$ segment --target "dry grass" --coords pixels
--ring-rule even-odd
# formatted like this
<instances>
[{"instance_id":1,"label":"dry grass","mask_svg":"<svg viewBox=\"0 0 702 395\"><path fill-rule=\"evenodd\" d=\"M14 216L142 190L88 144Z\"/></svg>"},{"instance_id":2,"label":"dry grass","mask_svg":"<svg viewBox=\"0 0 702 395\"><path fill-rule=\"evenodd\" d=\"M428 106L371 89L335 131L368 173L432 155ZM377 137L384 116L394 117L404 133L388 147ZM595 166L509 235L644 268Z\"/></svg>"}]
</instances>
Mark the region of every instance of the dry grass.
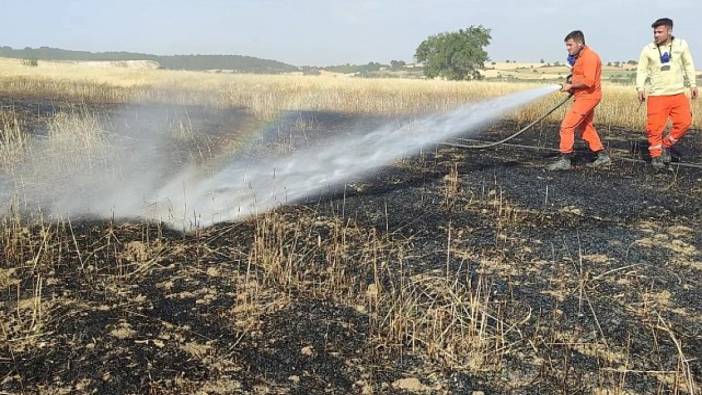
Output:
<instances>
[{"instance_id":1,"label":"dry grass","mask_svg":"<svg viewBox=\"0 0 702 395\"><path fill-rule=\"evenodd\" d=\"M529 318L529 313L519 322L507 322L501 314L505 309L502 303L491 300L492 286L483 278L472 279L468 268L420 273L404 267L404 242L360 227L352 221L336 218L322 222L315 216L302 215L294 218L276 214L266 214L257 219L245 277L261 282L257 288L275 287L285 294L312 296L321 300L333 300L370 316L370 333L378 348L395 352L425 355L432 365L467 371L499 371L502 357L512 349L512 340L521 335L520 328Z\"/></svg>"},{"instance_id":2,"label":"dry grass","mask_svg":"<svg viewBox=\"0 0 702 395\"><path fill-rule=\"evenodd\" d=\"M64 172L76 172L80 167L84 171L107 165L107 160L110 156L110 148L104 128L98 116L86 110L82 110L74 113L60 113L54 116L49 122L49 128L45 150L40 156L52 163L55 169Z\"/></svg>"},{"instance_id":3,"label":"dry grass","mask_svg":"<svg viewBox=\"0 0 702 395\"><path fill-rule=\"evenodd\" d=\"M137 224L135 232L141 239L124 236L129 224L121 229L106 226L97 237L77 234L69 220L44 226L39 219L27 223L17 216L6 218L0 227L1 252L0 287L9 291L4 312L9 312L0 323L0 338L14 355L41 348L53 335L46 328L56 318L53 308L74 302L46 296L45 286L56 282L54 271L63 266L75 278L101 290L125 292L176 262L191 275L207 276L210 285L177 292L171 289L181 276L162 276L163 282L156 285L167 298L195 298L197 304L209 304L222 290L214 287L215 278L227 278L227 288L236 302L220 316L239 336L233 344L184 340L177 345L194 359L211 363L229 358L233 349L263 330L264 316L289 307L299 300L330 301L368 318L368 348L363 353L419 358L428 372L445 370L487 375L510 375L508 361L516 354L543 369L546 364L539 355L554 346L591 356L602 364L591 367L593 375L587 385L602 385L598 393L626 394L625 375L644 374L657 377L663 387L696 394L697 386L690 356L685 353L685 344L671 322L662 317L665 297L650 302L645 294L638 317L658 338L675 346L676 369L662 369L649 362L650 370L635 369L625 344L588 339L573 331L559 332L557 323L548 321L532 306L500 294L492 282L504 281L512 288L512 275L496 266L508 266L510 272L522 270L519 262L482 259L477 273L468 266L477 251L456 251L454 239L462 236L449 225L440 239L445 239L446 268L428 271L407 264L414 259L405 255L412 241L362 225L349 218L325 214L311 209L276 212L262 215L247 224L221 228L211 233L204 230L188 241L159 237L150 224ZM449 167L444 190L437 192L436 206L460 206L493 219L493 227L509 233L508 224L515 224L515 206L503 197L497 184L480 199L460 189L460 176L454 166ZM563 262L567 275L550 274L563 283L554 282L554 289L562 286L563 295L586 300L583 311L588 312L590 282L600 280L587 274L574 262ZM120 320L105 329L105 333L121 341L145 342L128 322ZM229 241L219 246L217 239L239 233L250 239L244 243ZM161 348L171 340L170 336L148 341ZM304 347L301 352L314 356L317 351ZM538 330L528 329L539 316ZM30 280L20 286L19 278ZM495 241L496 247L507 242Z\"/></svg>"},{"instance_id":4,"label":"dry grass","mask_svg":"<svg viewBox=\"0 0 702 395\"><path fill-rule=\"evenodd\" d=\"M22 131L22 126L18 120L14 111L0 111L0 166L5 167L12 167L22 159L24 151L28 143L26 134Z\"/></svg>"},{"instance_id":5,"label":"dry grass","mask_svg":"<svg viewBox=\"0 0 702 395\"><path fill-rule=\"evenodd\" d=\"M380 292L374 287L368 298L379 299L379 312L372 311L379 341L390 348L394 347L406 352L421 353L438 366L464 371L500 371L502 356L512 349L508 339L520 330L519 323L508 324L500 315L499 304L491 300L491 287L480 277L474 285L469 275L463 276L458 273L443 274L439 271L435 273L418 274L405 278L400 277L398 283L389 285L387 290Z\"/></svg>"},{"instance_id":6,"label":"dry grass","mask_svg":"<svg viewBox=\"0 0 702 395\"><path fill-rule=\"evenodd\" d=\"M0 221L0 287L7 295L0 312L0 339L12 354L8 359L16 366L15 355L34 349L53 335L45 329L54 317L52 308L68 300L48 296L59 269L105 293L121 286L121 292L171 266L204 272L210 279L226 277L235 302L220 318L236 330L237 341L222 347L190 341L180 347L196 360L225 359L241 344L262 331L262 317L301 300L330 301L367 319L368 353L417 357L428 369L509 375L507 361L516 354L546 370L542 356L555 345L592 356L603 364L591 368L602 387L594 393L625 393L625 376L636 372L660 376L661 386L695 394L698 386L684 340L665 316L671 294L641 294L641 308L631 316L657 337L675 347L669 356L677 368L662 370L646 360L638 365L657 370L633 370L625 344L608 344L600 328L599 338L583 340L579 334L558 335L558 318L549 321L525 302L508 298L495 284L503 283L511 290L520 271L545 269L534 262L507 261L502 255L455 245L473 229L445 227L447 233L436 235L440 250L432 250L421 258L406 256L414 241L389 232L386 206L385 232L344 216L343 209L329 215L306 207L259 215L247 224L212 230L200 230L193 236L170 238L152 230L158 225L142 223L134 227L141 238L129 241L127 224L120 230L109 224L97 236L79 232L68 219L46 224L41 217L23 219L14 210ZM73 100L118 103L149 101L206 104L222 107L245 107L263 119L273 117L281 110L312 110L389 115L446 110L462 103L533 87L528 84L394 80L366 80L326 77L229 75L122 68L110 69L40 62L38 67L24 67L18 61L0 60L0 92L4 95L69 98ZM70 113L59 113L47 121L48 132L41 144L31 145L14 111L0 111L0 174L35 183L37 171L17 168L29 154L37 159L34 164L54 170L40 173L56 178L75 168L87 173L113 164L101 117L85 109ZM463 181L457 163L452 163L436 197L436 205L461 215L475 214L490 224L495 233L495 251L521 246L511 230L537 215L508 200L496 180L479 194ZM600 325L590 301L598 284L612 271L594 277L583 268L580 250L572 262L553 263L553 285L543 293L579 301L579 311ZM641 129L644 115L630 88L607 86L598 121L601 125ZM208 304L217 297L218 289L193 288L179 293L171 292L175 279L166 276L156 287L168 298L198 297L197 303ZM171 124L171 138L186 145L193 142L197 134L189 118ZM522 111L514 117L519 123L531 120L561 98L555 95ZM136 335L128 322L118 321L106 333L123 341ZM684 257L699 254L679 241L671 251ZM437 257L439 270L410 266ZM669 232L671 236L693 234L692 229L677 227ZM559 361L549 361L553 371L562 369ZM558 121L563 112L554 114L549 121ZM635 246L647 247L643 238ZM477 271L468 264L480 264Z\"/></svg>"},{"instance_id":7,"label":"dry grass","mask_svg":"<svg viewBox=\"0 0 702 395\"><path fill-rule=\"evenodd\" d=\"M33 200L26 197L33 196L37 201L50 202L75 193L76 181L107 177L116 180L120 175L120 163L117 159L120 153L110 144L101 117L85 109L81 109L71 112L60 112L46 120L46 135L30 135L18 121L14 120L16 115L14 111L5 111L0 119L0 179L5 187L1 190L6 200L0 204L5 209L12 205L20 210L35 209L26 205ZM15 191L12 196L7 194L11 191Z\"/></svg>"},{"instance_id":8,"label":"dry grass","mask_svg":"<svg viewBox=\"0 0 702 395\"><path fill-rule=\"evenodd\" d=\"M273 118L282 110L305 110L387 115L421 113L447 110L463 103L501 95L533 87L529 83L465 82L390 79L359 79L327 76L259 75L229 75L199 72L97 67L66 63L40 62L38 67L25 67L19 60L1 59L0 64L0 92L13 96L57 97L89 102L112 103L125 103L137 101L191 104L203 104L231 108L244 107L265 118ZM605 99L598 112L596 123L610 127L622 127L641 130L646 111L638 105L633 88L616 85L605 85ZM558 100L559 94L526 108L517 115L517 120L526 121L533 119ZM702 113L702 100L694 103L694 114ZM554 113L548 121L557 121L562 117L562 113ZM701 127L700 118L695 116L695 127Z\"/></svg>"}]
</instances>

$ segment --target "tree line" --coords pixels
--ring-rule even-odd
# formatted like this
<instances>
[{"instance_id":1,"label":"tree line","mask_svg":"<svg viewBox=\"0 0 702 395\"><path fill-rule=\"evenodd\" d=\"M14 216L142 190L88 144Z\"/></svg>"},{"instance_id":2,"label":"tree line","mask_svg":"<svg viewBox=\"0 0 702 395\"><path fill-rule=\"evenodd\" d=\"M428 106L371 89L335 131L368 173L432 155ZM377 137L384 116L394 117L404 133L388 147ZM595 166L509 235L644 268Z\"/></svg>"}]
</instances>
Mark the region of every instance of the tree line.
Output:
<instances>
[{"instance_id":1,"label":"tree line","mask_svg":"<svg viewBox=\"0 0 702 395\"><path fill-rule=\"evenodd\" d=\"M214 69L233 70L238 72L259 73L281 73L298 71L300 68L278 61L240 55L176 55L164 56L140 53L124 52L102 52L74 51L47 47L35 48L14 49L8 46L0 47L0 57L5 57L23 59L30 61L44 60L57 61L114 61L143 60L156 61L162 68L169 69L198 70L209 70Z\"/></svg>"}]
</instances>

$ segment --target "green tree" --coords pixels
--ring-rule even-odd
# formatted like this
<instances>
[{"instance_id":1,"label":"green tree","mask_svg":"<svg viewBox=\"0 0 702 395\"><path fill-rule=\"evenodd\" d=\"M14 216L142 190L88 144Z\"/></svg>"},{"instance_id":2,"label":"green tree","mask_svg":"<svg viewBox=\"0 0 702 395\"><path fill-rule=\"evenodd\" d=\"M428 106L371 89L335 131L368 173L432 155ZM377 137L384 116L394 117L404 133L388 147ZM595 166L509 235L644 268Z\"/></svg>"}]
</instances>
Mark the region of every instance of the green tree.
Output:
<instances>
[{"instance_id":1,"label":"green tree","mask_svg":"<svg viewBox=\"0 0 702 395\"><path fill-rule=\"evenodd\" d=\"M37 67L38 65L38 60L36 59L23 59L21 63L25 66L33 67Z\"/></svg>"},{"instance_id":2,"label":"green tree","mask_svg":"<svg viewBox=\"0 0 702 395\"><path fill-rule=\"evenodd\" d=\"M483 68L485 63L488 59L488 55L484 48L489 45L491 39L490 30L481 25L477 26L471 26L466 29L461 29L457 32L442 33L428 37L417 48L415 58L424 65L424 73L428 78L443 77L450 80L458 80L480 78L478 70Z\"/></svg>"},{"instance_id":3,"label":"green tree","mask_svg":"<svg viewBox=\"0 0 702 395\"><path fill-rule=\"evenodd\" d=\"M391 59L390 64L391 69L396 70L405 67L406 64L407 63L401 60L392 60Z\"/></svg>"}]
</instances>

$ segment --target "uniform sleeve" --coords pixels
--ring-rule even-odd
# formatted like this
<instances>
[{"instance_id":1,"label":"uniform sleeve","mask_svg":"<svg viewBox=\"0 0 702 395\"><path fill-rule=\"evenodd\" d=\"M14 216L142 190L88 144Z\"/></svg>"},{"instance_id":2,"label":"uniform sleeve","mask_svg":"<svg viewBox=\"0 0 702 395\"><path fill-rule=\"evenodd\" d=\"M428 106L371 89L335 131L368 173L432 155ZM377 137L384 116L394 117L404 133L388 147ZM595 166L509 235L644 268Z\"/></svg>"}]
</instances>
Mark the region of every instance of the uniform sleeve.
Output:
<instances>
[{"instance_id":1,"label":"uniform sleeve","mask_svg":"<svg viewBox=\"0 0 702 395\"><path fill-rule=\"evenodd\" d=\"M646 47L644 47L641 52L637 68L636 79L636 90L640 92L644 90L644 86L647 78L648 78L649 58L646 54Z\"/></svg>"},{"instance_id":2,"label":"uniform sleeve","mask_svg":"<svg viewBox=\"0 0 702 395\"><path fill-rule=\"evenodd\" d=\"M587 56L582 58L583 64L583 76L577 79L577 82L574 78L574 82L581 83L585 85L586 89L590 89L596 85L597 81L596 82L597 71L600 62L597 56Z\"/></svg>"},{"instance_id":3,"label":"uniform sleeve","mask_svg":"<svg viewBox=\"0 0 702 395\"><path fill-rule=\"evenodd\" d=\"M685 75L688 79L690 87L696 87L696 72L694 64L690 50L688 45L685 45L682 54L682 61Z\"/></svg>"}]
</instances>

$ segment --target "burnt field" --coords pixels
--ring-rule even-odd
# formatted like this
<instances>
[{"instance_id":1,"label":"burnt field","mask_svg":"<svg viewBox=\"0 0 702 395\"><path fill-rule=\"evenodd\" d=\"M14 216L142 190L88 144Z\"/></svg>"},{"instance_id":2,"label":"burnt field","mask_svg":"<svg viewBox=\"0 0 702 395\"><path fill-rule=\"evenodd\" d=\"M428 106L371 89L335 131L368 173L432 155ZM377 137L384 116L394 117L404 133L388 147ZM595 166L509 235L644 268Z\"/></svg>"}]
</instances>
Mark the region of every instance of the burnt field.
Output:
<instances>
[{"instance_id":1,"label":"burnt field","mask_svg":"<svg viewBox=\"0 0 702 395\"><path fill-rule=\"evenodd\" d=\"M582 166L588 155L580 149L576 171L553 174L542 169L553 157L552 151L507 147L477 151L439 145L398 161L366 177L327 189L313 198L235 223L223 223L185 234L145 220L76 218L55 220L11 211L0 225L0 393L365 393L605 394L700 393L702 343L702 169L673 166L669 171L655 172L645 163L619 160L615 157L640 158L645 142L642 133L603 127L600 131L615 159L612 168L593 170ZM187 108L191 132L168 150L173 165L193 160L205 162L233 140L241 154L282 153L382 124L388 119L319 112L294 112L267 124L242 111ZM3 98L0 103L14 111L31 134L47 134L47 118L76 107L75 103ZM557 142L557 125L539 125L512 143L552 149ZM701 133L695 129L682 141L678 151L684 162L702 163ZM518 128L505 121L481 133L480 139L497 140ZM123 105L81 105L98 114L125 113ZM152 108L127 108L127 114L160 113ZM254 129L265 132L248 139Z\"/></svg>"}]
</instances>

